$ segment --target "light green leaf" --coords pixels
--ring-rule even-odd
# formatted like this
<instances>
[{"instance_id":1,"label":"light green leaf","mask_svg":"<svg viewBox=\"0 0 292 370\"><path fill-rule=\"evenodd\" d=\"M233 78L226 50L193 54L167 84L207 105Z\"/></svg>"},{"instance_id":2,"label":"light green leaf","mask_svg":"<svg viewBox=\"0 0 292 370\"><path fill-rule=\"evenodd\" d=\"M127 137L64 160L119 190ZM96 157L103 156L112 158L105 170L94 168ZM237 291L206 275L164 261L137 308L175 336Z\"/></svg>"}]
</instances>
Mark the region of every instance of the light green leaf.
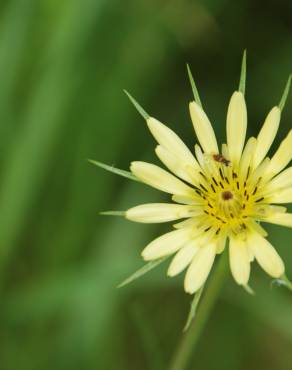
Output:
<instances>
[{"instance_id":1,"label":"light green leaf","mask_svg":"<svg viewBox=\"0 0 292 370\"><path fill-rule=\"evenodd\" d=\"M119 169L112 166L107 165L101 162L96 161L94 160L88 159L89 162L95 165L108 171L126 178L139 182L141 182L139 179L130 172L128 171Z\"/></svg>"},{"instance_id":2,"label":"light green leaf","mask_svg":"<svg viewBox=\"0 0 292 370\"><path fill-rule=\"evenodd\" d=\"M150 118L149 114L145 111L137 101L125 90L124 91L125 93L128 97L134 106L144 119L146 120Z\"/></svg>"},{"instance_id":3,"label":"light green leaf","mask_svg":"<svg viewBox=\"0 0 292 370\"><path fill-rule=\"evenodd\" d=\"M196 314L197 308L200 301L201 296L204 288L204 284L196 293L192 301L186 324L185 325L183 330L184 332L188 329Z\"/></svg>"},{"instance_id":4,"label":"light green leaf","mask_svg":"<svg viewBox=\"0 0 292 370\"><path fill-rule=\"evenodd\" d=\"M246 80L246 50L244 50L242 61L241 72L239 86L239 90L243 95L245 94Z\"/></svg>"},{"instance_id":5,"label":"light green leaf","mask_svg":"<svg viewBox=\"0 0 292 370\"><path fill-rule=\"evenodd\" d=\"M187 63L187 67L188 75L192 89L194 97L195 102L202 107L202 105L197 88L191 71L189 66Z\"/></svg>"},{"instance_id":6,"label":"light green leaf","mask_svg":"<svg viewBox=\"0 0 292 370\"><path fill-rule=\"evenodd\" d=\"M141 268L135 272L129 277L123 281L123 282L118 285L118 288L122 287L126 285L139 278L159 265L166 260L169 256L165 256L167 257L164 257L154 261L151 261L146 264Z\"/></svg>"},{"instance_id":7,"label":"light green leaf","mask_svg":"<svg viewBox=\"0 0 292 370\"><path fill-rule=\"evenodd\" d=\"M280 101L279 105L278 105L281 111L284 109L289 92L291 83L291 75L289 75L284 91Z\"/></svg>"}]
</instances>

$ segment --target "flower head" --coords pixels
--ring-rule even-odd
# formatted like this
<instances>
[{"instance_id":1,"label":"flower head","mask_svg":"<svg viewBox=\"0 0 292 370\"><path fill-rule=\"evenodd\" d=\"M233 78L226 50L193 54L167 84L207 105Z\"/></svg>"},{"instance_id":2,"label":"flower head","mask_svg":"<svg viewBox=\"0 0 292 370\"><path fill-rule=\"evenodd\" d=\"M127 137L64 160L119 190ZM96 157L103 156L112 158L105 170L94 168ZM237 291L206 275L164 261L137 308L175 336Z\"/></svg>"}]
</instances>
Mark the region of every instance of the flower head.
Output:
<instances>
[{"instance_id":1,"label":"flower head","mask_svg":"<svg viewBox=\"0 0 292 370\"><path fill-rule=\"evenodd\" d=\"M285 169L292 157L292 132L291 130L271 158L266 157L277 133L284 101L287 97L290 79L280 104L270 110L256 139L252 137L246 141L247 113L244 95L245 77L245 60L244 60L239 91L235 91L231 97L227 113L226 127L227 143L219 147L213 128L202 106L192 78L195 100L189 104L190 115L199 144L195 144L194 154L173 131L156 119L150 116L130 97L146 120L148 127L158 144L155 150L156 154L167 170L146 162L131 162L131 173L141 181L157 189L172 195L172 203L156 203L139 205L126 211L126 219L144 223L156 223L174 221L173 230L153 240L142 252L143 259L147 261L160 259L165 256L174 255L168 269L168 276L174 276L186 269L184 284L185 292L194 293L202 287L209 274L217 254L222 254L229 239L229 258L232 275L238 284L247 287L249 279L251 262L255 259L264 270L272 277L279 278L284 275L284 263L274 248L266 238L267 233L260 223L272 223L292 227L292 215L280 204L292 202L292 167Z\"/></svg>"}]
</instances>

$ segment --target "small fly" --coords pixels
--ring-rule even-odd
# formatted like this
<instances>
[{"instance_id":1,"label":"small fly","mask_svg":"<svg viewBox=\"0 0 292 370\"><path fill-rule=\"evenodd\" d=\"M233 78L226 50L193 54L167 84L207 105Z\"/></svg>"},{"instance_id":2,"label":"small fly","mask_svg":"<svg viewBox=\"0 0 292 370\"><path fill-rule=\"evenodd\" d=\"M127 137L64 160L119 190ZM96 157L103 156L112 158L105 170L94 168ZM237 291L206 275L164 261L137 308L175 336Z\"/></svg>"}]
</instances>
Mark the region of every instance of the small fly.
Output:
<instances>
[{"instance_id":1,"label":"small fly","mask_svg":"<svg viewBox=\"0 0 292 370\"><path fill-rule=\"evenodd\" d=\"M230 162L230 160L228 160L222 155L218 154L214 154L213 157L214 160L225 165L227 167L229 166Z\"/></svg>"}]
</instances>

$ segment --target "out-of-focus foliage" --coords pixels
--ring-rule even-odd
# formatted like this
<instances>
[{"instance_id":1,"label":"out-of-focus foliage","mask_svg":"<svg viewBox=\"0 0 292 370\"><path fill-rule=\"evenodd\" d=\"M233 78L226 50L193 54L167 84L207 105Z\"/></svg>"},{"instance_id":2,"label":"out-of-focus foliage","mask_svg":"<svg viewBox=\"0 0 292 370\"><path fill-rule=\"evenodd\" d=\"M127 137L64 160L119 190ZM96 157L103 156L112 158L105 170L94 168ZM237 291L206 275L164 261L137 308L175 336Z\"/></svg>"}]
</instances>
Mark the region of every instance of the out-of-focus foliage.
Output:
<instances>
[{"instance_id":1,"label":"out-of-focus foliage","mask_svg":"<svg viewBox=\"0 0 292 370\"><path fill-rule=\"evenodd\" d=\"M188 103L192 96L184 63L190 63L204 106L213 122L219 139L224 140L225 116L229 97L238 84L242 49L248 49L247 99L249 114L249 134L256 135L269 108L278 103L286 80L292 68L292 42L291 5L289 1L275 2L216 0L197 1L185 0L158 1L70 0L1 0L0 5L0 208L0 370L75 370L116 369L165 370L180 338L191 298L183 292L181 278L166 279L164 265L128 286L117 290L117 284L142 265L140 252L145 244L167 227L133 224L120 218L100 217L98 211L112 209L122 210L142 202L167 198L139 184L103 171L86 162L89 157L126 169L133 158L157 161L153 152L154 142L143 121L125 97L122 88L129 90L149 113L168 123L190 146L194 144L194 135L188 114ZM291 358L292 330L292 294L282 288L270 288L268 278L255 267L251 284L258 294L252 298L228 279L188 369L242 369L288 370ZM276 227L269 227L270 238L286 262L288 276L292 276L291 230ZM292 125L292 99L290 95L285 108L277 142L283 138Z\"/></svg>"}]
</instances>

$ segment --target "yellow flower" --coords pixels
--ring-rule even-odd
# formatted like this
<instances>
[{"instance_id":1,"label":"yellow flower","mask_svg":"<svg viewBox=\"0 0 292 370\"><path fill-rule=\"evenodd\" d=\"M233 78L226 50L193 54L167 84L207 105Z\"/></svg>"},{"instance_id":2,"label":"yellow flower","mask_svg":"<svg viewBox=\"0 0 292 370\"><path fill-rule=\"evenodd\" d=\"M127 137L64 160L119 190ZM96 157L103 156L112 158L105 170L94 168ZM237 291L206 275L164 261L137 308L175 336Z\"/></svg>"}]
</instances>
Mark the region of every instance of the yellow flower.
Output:
<instances>
[{"instance_id":1,"label":"yellow flower","mask_svg":"<svg viewBox=\"0 0 292 370\"><path fill-rule=\"evenodd\" d=\"M174 204L158 203L139 205L126 211L126 219L144 223L158 223L186 219L173 225L175 229L159 237L146 246L142 253L144 260L149 261L159 259L165 256L175 254L168 269L168 276L174 276L187 269L184 282L185 292L194 293L200 289L205 282L213 265L216 254L222 253L228 238L230 268L235 281L240 285L247 286L250 274L250 265L254 258L271 277L279 278L284 275L284 263L274 248L266 239L267 233L259 222L267 222L292 227L292 214L286 212L286 208L275 204L292 203L292 167L283 170L290 162L292 155L292 132L291 130L271 159L266 156L277 133L281 115L280 105L275 107L269 112L257 138L250 138L245 144L247 124L247 111L243 91L235 91L230 100L226 119L227 144L223 144L220 151L213 128L199 101L192 101L189 106L192 123L200 145L195 145L195 156L175 133L159 121L145 114L147 125L158 144L155 151L159 159L170 172L150 163L142 162L131 162L131 172L141 181L164 192L171 194Z\"/></svg>"},{"instance_id":2,"label":"yellow flower","mask_svg":"<svg viewBox=\"0 0 292 370\"><path fill-rule=\"evenodd\" d=\"M163 192L171 194L173 203L158 203L138 205L126 211L124 216L129 220L145 223L159 223L185 219L173 225L174 229L152 241L141 253L145 261L155 261L167 256L174 255L167 272L169 276L174 276L186 269L184 284L185 291L192 294L198 291L204 284L209 274L217 254L222 254L229 239L229 258L231 273L238 284L249 289L250 265L255 259L266 272L274 278L284 278L284 263L274 248L266 238L267 233L260 223L264 222L292 227L292 214L286 212L286 208L277 204L292 203L292 167L285 169L292 157L292 130L285 138L274 155L270 158L266 157L277 133L281 116L290 85L290 77L279 105L272 108L266 118L257 138L251 137L246 143L247 113L244 95L245 85L245 54L244 56L239 91L235 91L231 97L227 113L226 125L227 143L222 145L220 150L212 125L202 107L198 93L189 69L190 78L195 98L189 105L190 114L194 129L200 145L195 145L194 154L174 132L162 123L147 114L131 96L127 93L132 102L146 120L148 127L158 144L155 150L156 154L168 171L153 164L137 161L131 163L131 171L135 178ZM132 176L120 170L113 170L126 177ZM108 166L95 162L93 163L111 170Z\"/></svg>"}]
</instances>

